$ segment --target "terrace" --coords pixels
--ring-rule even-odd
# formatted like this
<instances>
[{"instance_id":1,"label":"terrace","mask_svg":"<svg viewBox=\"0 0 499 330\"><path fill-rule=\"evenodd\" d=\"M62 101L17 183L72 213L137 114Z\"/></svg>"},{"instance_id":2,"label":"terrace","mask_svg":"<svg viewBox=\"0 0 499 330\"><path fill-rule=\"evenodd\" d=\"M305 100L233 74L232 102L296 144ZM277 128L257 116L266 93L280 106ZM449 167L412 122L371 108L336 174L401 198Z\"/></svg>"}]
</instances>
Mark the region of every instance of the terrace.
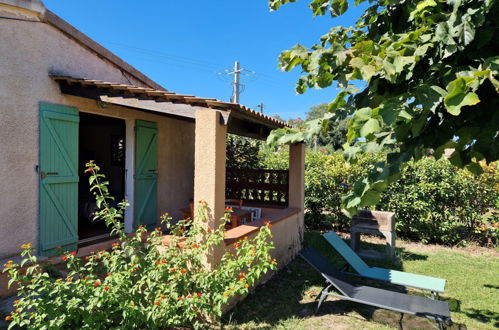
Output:
<instances>
[{"instance_id":1,"label":"terrace","mask_svg":"<svg viewBox=\"0 0 499 330\"><path fill-rule=\"evenodd\" d=\"M108 111L112 116L144 112L160 117L185 122L186 129L182 131L167 131L160 123L150 138L157 139L158 151L157 165L151 160L150 170L144 170L143 183L126 182L128 196L131 206L125 214L125 226L130 232L138 222L153 227L157 224L159 215L167 211L175 218L190 216L196 213L196 201L205 200L208 206L208 226L212 229L217 228L226 208L226 200L237 200L242 202L242 206L236 204L234 212L240 216L227 227L226 244L256 232L265 221L279 224L274 227L277 239L274 254L281 264L287 263L300 249L303 233L304 178L304 163L305 143L289 145L289 169L284 171L266 170L242 170L226 168L226 141L228 133L264 141L273 129L287 127L284 123L238 104L174 93L166 91L101 81L63 76L51 76L59 85L62 94L80 99L95 100L100 107L99 114L105 115ZM158 204L142 201L142 196L150 194L148 180L158 180ZM125 154L137 156L137 151L131 150L140 142L127 138ZM124 164L128 170L136 171L133 157L128 157L129 164ZM159 180L167 180L182 187L165 187ZM180 145L172 141L175 135L183 135L181 139L185 145ZM174 157L181 157L187 161L180 166ZM173 135L168 140L160 136ZM214 255L221 256L223 249ZM146 152L144 160L150 161ZM147 183L147 187L140 186Z\"/></svg>"}]
</instances>

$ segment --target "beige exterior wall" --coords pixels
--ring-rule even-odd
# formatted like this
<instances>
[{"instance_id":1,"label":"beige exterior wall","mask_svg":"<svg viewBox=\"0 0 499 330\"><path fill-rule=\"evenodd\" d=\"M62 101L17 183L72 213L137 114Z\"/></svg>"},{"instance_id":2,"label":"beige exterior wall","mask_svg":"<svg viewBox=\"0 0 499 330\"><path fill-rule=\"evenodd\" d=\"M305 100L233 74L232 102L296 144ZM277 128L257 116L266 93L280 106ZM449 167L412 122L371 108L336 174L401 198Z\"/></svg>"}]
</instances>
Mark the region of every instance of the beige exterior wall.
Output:
<instances>
[{"instance_id":1,"label":"beige exterior wall","mask_svg":"<svg viewBox=\"0 0 499 330\"><path fill-rule=\"evenodd\" d=\"M49 73L94 79L120 83L142 85L127 76L114 65L102 59L53 27L44 23L5 19L0 19L0 167L0 258L16 254L19 250L19 245L26 242L38 243L38 176L34 168L38 163L39 130L38 123L40 101L77 107L81 111L111 116L126 119L139 119L157 122L159 130L158 157L159 168L158 189L158 215L166 211L175 213L178 207L186 205L193 194L194 150L194 124L119 107L99 108L96 102L80 98L62 95L56 82L49 78ZM14 16L12 7L0 5L0 16ZM26 11L15 16L26 19L37 19Z\"/></svg>"},{"instance_id":2,"label":"beige exterior wall","mask_svg":"<svg viewBox=\"0 0 499 330\"><path fill-rule=\"evenodd\" d=\"M195 171L194 182L195 214L197 214L198 202L203 201L207 203L207 220L206 225L207 229L216 230L220 224L220 220L224 214L225 200L225 182L226 160L226 143L227 127L221 123L221 115L218 111L204 110L199 110L196 112L195 149ZM223 252L223 247L215 247L208 253L207 260L208 264L213 265L219 262Z\"/></svg>"},{"instance_id":3,"label":"beige exterior wall","mask_svg":"<svg viewBox=\"0 0 499 330\"><path fill-rule=\"evenodd\" d=\"M272 240L274 244L274 248L271 252L272 257L275 258L278 264L278 268L281 268L294 258L301 249L302 247L303 229L301 212L297 212L293 214L281 219L278 212L274 215L280 219L276 221L270 220L272 226L271 231L273 236ZM234 248L233 244L235 240L229 244L227 244L225 250L233 252ZM258 230L247 234L248 238L253 238L258 234Z\"/></svg>"},{"instance_id":4,"label":"beige exterior wall","mask_svg":"<svg viewBox=\"0 0 499 330\"><path fill-rule=\"evenodd\" d=\"M273 241L275 245L275 249L271 253L273 258L277 260L279 269L281 268L293 259L302 247L303 228L302 221L302 217L300 213L297 213L289 217L273 224L271 231L274 236Z\"/></svg>"},{"instance_id":5,"label":"beige exterior wall","mask_svg":"<svg viewBox=\"0 0 499 330\"><path fill-rule=\"evenodd\" d=\"M272 222L272 226L271 230L273 237L274 248L271 252L271 256L277 260L277 270L281 269L292 260L293 260L302 247L303 231L303 227L302 223L303 219L302 213L298 212L285 218L275 222ZM225 312L231 309L240 301L244 299L246 295L233 297L223 309ZM267 281L274 275L275 271L264 274L261 278L253 287L253 288ZM235 252L233 244L230 244L225 247L226 252L234 253ZM248 234L248 238L253 238L258 234L258 230Z\"/></svg>"}]
</instances>

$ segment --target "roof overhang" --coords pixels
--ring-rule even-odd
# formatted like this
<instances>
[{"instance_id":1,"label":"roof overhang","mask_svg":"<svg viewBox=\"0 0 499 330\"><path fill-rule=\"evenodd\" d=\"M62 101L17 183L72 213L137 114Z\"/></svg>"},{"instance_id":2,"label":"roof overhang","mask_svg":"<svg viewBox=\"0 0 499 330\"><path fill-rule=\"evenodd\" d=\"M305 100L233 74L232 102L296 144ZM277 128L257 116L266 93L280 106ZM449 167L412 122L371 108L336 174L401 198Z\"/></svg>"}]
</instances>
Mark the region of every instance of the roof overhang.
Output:
<instances>
[{"instance_id":1,"label":"roof overhang","mask_svg":"<svg viewBox=\"0 0 499 330\"><path fill-rule=\"evenodd\" d=\"M59 83L61 93L95 100L104 104L111 104L156 114L194 122L196 110L205 109L219 111L222 115L223 123L228 126L228 132L239 135L259 139L266 139L272 129L290 127L283 122L250 109L239 104L224 102L215 99L195 97L196 96L178 94L167 91L101 81L63 76L50 76Z\"/></svg>"}]
</instances>

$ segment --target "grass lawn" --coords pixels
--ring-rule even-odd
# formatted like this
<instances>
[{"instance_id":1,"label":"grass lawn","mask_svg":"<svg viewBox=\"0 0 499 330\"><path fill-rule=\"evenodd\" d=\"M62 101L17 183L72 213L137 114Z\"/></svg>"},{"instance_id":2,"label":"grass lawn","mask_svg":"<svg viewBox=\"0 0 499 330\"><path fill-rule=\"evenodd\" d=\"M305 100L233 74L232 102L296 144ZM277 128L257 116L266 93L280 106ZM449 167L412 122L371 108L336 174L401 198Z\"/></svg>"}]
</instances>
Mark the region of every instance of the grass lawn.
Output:
<instances>
[{"instance_id":1,"label":"grass lawn","mask_svg":"<svg viewBox=\"0 0 499 330\"><path fill-rule=\"evenodd\" d=\"M298 257L265 284L261 286L225 316L225 324L228 328L247 329L255 328L308 329L348 329L352 328L373 329L389 329L402 327L408 329L430 329L435 327L435 323L427 319L405 315L400 324L400 313L373 308L355 303L328 298L321 308L318 314L314 315L316 304L315 298L320 292L325 282L320 274ZM369 263L374 266L389 267L410 272L438 277L447 279L446 292L440 298L449 302L452 317L455 323L452 329L493 329L499 327L499 254L496 250L481 248L454 248L397 241L398 252L401 257L401 264L397 266L381 263ZM326 256L339 267L344 263L318 232L306 232L305 237L305 245L314 247ZM369 285L387 287L379 282L368 281ZM410 290L409 293L422 295L422 291ZM399 286L391 289L403 291ZM378 248L383 246L365 243Z\"/></svg>"}]
</instances>

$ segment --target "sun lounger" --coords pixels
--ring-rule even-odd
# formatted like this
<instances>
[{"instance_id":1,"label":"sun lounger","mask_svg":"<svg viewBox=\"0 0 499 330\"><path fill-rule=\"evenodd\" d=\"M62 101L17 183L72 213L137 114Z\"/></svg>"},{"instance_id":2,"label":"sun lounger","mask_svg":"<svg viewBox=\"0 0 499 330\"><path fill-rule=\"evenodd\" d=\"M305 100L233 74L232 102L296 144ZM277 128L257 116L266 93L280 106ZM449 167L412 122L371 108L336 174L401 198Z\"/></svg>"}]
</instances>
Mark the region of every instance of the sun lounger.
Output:
<instances>
[{"instance_id":1,"label":"sun lounger","mask_svg":"<svg viewBox=\"0 0 499 330\"><path fill-rule=\"evenodd\" d=\"M423 275L414 274L405 272L382 268L368 266L342 239L342 238L332 231L322 235L336 250L342 257L355 271L359 276L372 279L379 280L399 285L431 291L434 294L443 293L445 288L446 280Z\"/></svg>"},{"instance_id":2,"label":"sun lounger","mask_svg":"<svg viewBox=\"0 0 499 330\"><path fill-rule=\"evenodd\" d=\"M348 278L331 264L325 257L312 248L304 248L300 254L311 266L321 273L329 284L322 290L316 311L317 312L325 299L330 296L385 309L391 310L405 314L409 314L436 320L441 330L444 324L452 324L448 303L423 297L413 296L407 294L361 285L351 283ZM335 293L330 289L336 289L339 293Z\"/></svg>"}]
</instances>

